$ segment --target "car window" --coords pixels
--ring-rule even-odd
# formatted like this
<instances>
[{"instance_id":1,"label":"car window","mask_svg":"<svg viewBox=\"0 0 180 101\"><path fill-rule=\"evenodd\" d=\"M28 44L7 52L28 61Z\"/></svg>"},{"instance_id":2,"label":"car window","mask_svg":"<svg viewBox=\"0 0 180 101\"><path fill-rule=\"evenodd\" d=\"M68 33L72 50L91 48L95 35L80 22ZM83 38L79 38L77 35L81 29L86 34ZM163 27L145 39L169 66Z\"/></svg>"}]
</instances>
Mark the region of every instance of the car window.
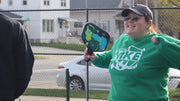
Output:
<instances>
[{"instance_id":1,"label":"car window","mask_svg":"<svg viewBox=\"0 0 180 101\"><path fill-rule=\"evenodd\" d=\"M86 65L86 61L85 60L81 60L76 64L82 65ZM91 66L91 62L88 62L89 66Z\"/></svg>"}]
</instances>

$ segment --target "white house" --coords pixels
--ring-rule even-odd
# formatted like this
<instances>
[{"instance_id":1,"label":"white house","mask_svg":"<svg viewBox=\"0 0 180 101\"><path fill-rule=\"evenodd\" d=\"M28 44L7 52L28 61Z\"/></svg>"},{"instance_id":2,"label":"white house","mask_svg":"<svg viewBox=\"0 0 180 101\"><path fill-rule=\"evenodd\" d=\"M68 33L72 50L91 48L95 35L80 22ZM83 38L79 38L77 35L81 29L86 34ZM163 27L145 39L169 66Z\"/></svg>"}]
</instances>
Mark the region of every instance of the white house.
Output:
<instances>
[{"instance_id":1,"label":"white house","mask_svg":"<svg viewBox=\"0 0 180 101\"><path fill-rule=\"evenodd\" d=\"M116 40L119 35L119 34L123 32L123 30L119 31L118 24L115 18L116 15L118 10L104 10L106 9L110 9L119 8L119 6L121 2L121 0L87 0L87 8L90 9L102 9L100 10L89 10L88 13L88 22L91 22L97 25L108 32L112 38L113 36L114 40L115 38ZM70 13L70 17L74 19L76 19L80 22L74 22L74 24L70 24L71 33L74 35L81 35L81 34L83 27L83 26L86 22L86 11L73 11L71 12ZM85 0L70 0L70 8L73 9L84 9L86 8L86 4ZM121 28L122 29L124 29L123 24Z\"/></svg>"},{"instance_id":2,"label":"white house","mask_svg":"<svg viewBox=\"0 0 180 101\"><path fill-rule=\"evenodd\" d=\"M27 17L27 22L26 20L25 24L27 27L29 37L32 42L44 42L57 41L54 39L57 39L59 37L65 37L69 30L68 25L69 24L65 21L58 20L61 19L69 19L70 15L70 12L68 11L30 11L28 12L12 12L14 13L22 16ZM53 9L68 9L70 8L70 4L69 0L3 0L1 4L0 3L0 8L4 10L34 10Z\"/></svg>"},{"instance_id":3,"label":"white house","mask_svg":"<svg viewBox=\"0 0 180 101\"><path fill-rule=\"evenodd\" d=\"M85 0L3 0L1 4L0 3L0 8L6 10L33 10L33 11L29 11L11 12L22 16L26 19L25 25L27 29L29 37L32 43L33 42L66 42L67 44L67 36L71 35L72 36L80 36L84 25L86 22L86 12L81 10L82 11L77 11L63 10L63 9L85 9ZM115 39L122 33L124 29L123 24L119 19L116 19L117 11L118 10L89 10L89 22L95 23L95 24L99 26L111 34L109 35ZM119 8L120 4L122 0L87 0L87 7L90 9L108 9ZM45 11L48 10L52 10L55 9L62 9L62 10L63 11ZM43 11L35 11L36 10L45 10ZM69 43L73 43L75 42L71 42Z\"/></svg>"}]
</instances>

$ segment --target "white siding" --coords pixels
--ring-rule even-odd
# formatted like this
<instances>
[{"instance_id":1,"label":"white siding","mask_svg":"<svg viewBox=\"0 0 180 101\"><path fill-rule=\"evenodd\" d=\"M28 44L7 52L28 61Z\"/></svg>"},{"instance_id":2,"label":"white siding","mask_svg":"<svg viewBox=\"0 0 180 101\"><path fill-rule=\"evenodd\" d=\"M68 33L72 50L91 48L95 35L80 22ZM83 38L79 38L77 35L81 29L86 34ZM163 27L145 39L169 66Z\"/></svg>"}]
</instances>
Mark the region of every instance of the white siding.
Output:
<instances>
[{"instance_id":1,"label":"white siding","mask_svg":"<svg viewBox=\"0 0 180 101\"><path fill-rule=\"evenodd\" d=\"M71 12L67 11L41 11L43 12L36 11L32 11L34 12L12 12L14 13L28 18L28 19L25 23L25 24L28 28L28 34L30 39L39 39L37 40L46 39L44 40L53 39L57 39L58 37L62 33L59 33L60 31L59 27L58 18L69 18L70 14L69 13ZM66 7L61 7L60 2L62 0L48 0L50 1L50 5L49 6L45 6L44 4L44 0L27 0L27 5L23 5L23 0L13 0L13 4L10 6L8 5L8 1L10 0L3 0L2 3L1 5L0 3L0 8L6 10L28 10L45 9L69 9L70 5L69 0L66 0ZM44 19L49 19L54 20L54 32L50 33L43 33L42 30L42 20Z\"/></svg>"},{"instance_id":2,"label":"white siding","mask_svg":"<svg viewBox=\"0 0 180 101\"><path fill-rule=\"evenodd\" d=\"M94 23L99 26L98 23L102 23L102 22L106 23L107 27L106 31L110 34L111 37L113 37L117 34L116 32L115 25L115 21L113 17L115 16L116 12L117 11L112 11L112 10L110 11L89 11L89 15L88 20L89 18L88 22L90 22ZM86 16L85 12L72 12L70 16L71 16L71 18L77 19L79 21L84 23L85 25L86 21ZM83 28L74 28L74 27L73 23L70 27L71 27L71 31L78 31L78 34L81 35L82 29ZM110 25L108 30L108 23L109 21L109 25ZM95 22L96 20L96 24Z\"/></svg>"}]
</instances>

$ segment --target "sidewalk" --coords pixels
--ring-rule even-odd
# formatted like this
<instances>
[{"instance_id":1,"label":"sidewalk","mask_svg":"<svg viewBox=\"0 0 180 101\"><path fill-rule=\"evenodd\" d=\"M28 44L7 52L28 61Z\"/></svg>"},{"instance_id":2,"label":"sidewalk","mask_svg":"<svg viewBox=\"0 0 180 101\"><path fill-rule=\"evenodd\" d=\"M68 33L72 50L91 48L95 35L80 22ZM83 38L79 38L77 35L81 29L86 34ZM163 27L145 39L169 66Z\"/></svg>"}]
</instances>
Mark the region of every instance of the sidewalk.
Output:
<instances>
[{"instance_id":1,"label":"sidewalk","mask_svg":"<svg viewBox=\"0 0 180 101\"><path fill-rule=\"evenodd\" d=\"M38 96L22 96L18 99L14 101L66 101L66 98L60 97L52 97ZM86 98L71 98L68 100L73 101L86 101ZM89 99L89 101L108 101L108 100L94 99Z\"/></svg>"}]
</instances>

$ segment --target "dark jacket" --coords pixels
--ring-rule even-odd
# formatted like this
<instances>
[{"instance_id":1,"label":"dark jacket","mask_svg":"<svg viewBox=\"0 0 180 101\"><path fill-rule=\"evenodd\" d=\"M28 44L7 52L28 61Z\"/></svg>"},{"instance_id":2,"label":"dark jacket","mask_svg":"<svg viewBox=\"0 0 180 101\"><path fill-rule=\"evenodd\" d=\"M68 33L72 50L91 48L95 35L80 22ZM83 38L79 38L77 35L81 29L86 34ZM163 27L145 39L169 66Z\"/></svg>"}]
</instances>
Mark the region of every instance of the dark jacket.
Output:
<instances>
[{"instance_id":1,"label":"dark jacket","mask_svg":"<svg viewBox=\"0 0 180 101\"><path fill-rule=\"evenodd\" d=\"M21 24L16 21L12 20L8 17L0 13L0 101L14 101L14 99L19 97L24 92L27 87L31 77L32 73L32 69L34 61L34 58L26 32L21 25Z\"/></svg>"}]
</instances>

